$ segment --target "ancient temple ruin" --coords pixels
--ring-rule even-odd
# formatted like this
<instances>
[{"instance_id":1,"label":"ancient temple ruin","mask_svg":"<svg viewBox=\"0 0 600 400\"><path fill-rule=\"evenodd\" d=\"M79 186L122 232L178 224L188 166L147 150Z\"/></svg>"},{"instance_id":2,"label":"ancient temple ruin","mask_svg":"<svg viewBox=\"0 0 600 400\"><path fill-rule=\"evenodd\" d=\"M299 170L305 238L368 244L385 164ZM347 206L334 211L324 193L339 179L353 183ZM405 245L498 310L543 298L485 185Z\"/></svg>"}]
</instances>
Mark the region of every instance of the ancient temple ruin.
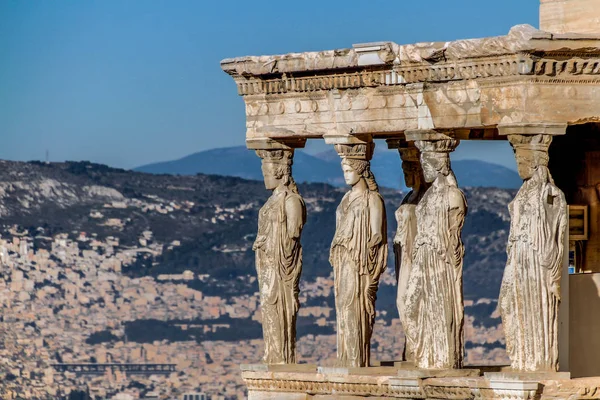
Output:
<instances>
[{"instance_id":1,"label":"ancient temple ruin","mask_svg":"<svg viewBox=\"0 0 600 400\"><path fill-rule=\"evenodd\" d=\"M251 399L359 398L373 396L380 398L595 398L600 396L600 380L575 378L600 376L600 340L598 336L600 303L600 209L600 0L541 0L539 30L528 25L515 26L505 36L455 41L401 45L391 42L357 44L348 49L222 60L221 66L234 80L246 106L247 147L262 157L265 185L274 192L260 213L257 253L265 341L265 364L244 367L242 374ZM449 155L463 140L508 140L513 148L523 185L510 206L511 222L506 264L499 303L511 366L495 368L464 367L462 269L464 249L460 233L469 208L452 171ZM295 365L295 322L298 306L298 272L302 261L300 238L306 210L291 178L294 149L317 137L336 147L349 190L338 207L336 229L329 259L334 269L337 320L338 358L336 366ZM393 240L399 281L398 309L407 340L404 360L385 365L370 359L369 349L374 317L374 298L388 251L385 223L385 213L395 212L399 232ZM375 143L399 150L407 183L412 189L397 210L386 210L369 166Z\"/></svg>"}]
</instances>

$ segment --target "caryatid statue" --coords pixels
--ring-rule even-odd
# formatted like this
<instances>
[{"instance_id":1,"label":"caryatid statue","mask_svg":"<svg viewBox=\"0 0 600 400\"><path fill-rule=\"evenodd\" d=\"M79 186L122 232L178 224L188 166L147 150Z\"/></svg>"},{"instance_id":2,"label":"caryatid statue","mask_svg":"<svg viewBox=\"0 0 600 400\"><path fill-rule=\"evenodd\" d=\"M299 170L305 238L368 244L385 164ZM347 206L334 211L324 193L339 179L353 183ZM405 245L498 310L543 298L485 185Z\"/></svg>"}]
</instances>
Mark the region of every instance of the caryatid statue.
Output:
<instances>
[{"instance_id":1,"label":"caryatid statue","mask_svg":"<svg viewBox=\"0 0 600 400\"><path fill-rule=\"evenodd\" d=\"M405 307L404 300L412 267L412 259L414 243L417 232L417 224L416 207L423 196L428 186L424 179L419 157L419 151L414 145L404 142L398 148L402 162L402 166L406 186L412 189L404 198L395 213L397 228L394 240L395 268L398 287L397 292L397 306L401 323L405 326ZM413 361L413 351L406 339L403 355L403 361Z\"/></svg>"},{"instance_id":2,"label":"caryatid statue","mask_svg":"<svg viewBox=\"0 0 600 400\"><path fill-rule=\"evenodd\" d=\"M302 252L300 237L306 218L305 204L299 193L291 174L291 168L293 157L293 149L285 150L257 150L256 152L261 158L265 187L274 192L259 211L258 232L253 248L256 253L256 265L259 286L265 351L263 361L268 364L288 364L296 362L296 319L299 306L298 296L299 290L299 282L302 266Z\"/></svg>"},{"instance_id":3,"label":"caryatid statue","mask_svg":"<svg viewBox=\"0 0 600 400\"><path fill-rule=\"evenodd\" d=\"M420 157L425 181L431 184L416 208L417 226L417 234L413 246L412 266L404 299L404 327L409 347L413 352L415 366L428 369L462 368L464 347L463 340L463 312L462 269L464 250L461 238L461 234L467 207L465 198L451 169L449 154L458 144L458 140L451 139L415 141L421 153Z\"/></svg>"},{"instance_id":4,"label":"caryatid statue","mask_svg":"<svg viewBox=\"0 0 600 400\"><path fill-rule=\"evenodd\" d=\"M513 369L524 371L558 371L558 308L560 301L560 282L563 262L564 238L567 222L567 207L565 197L561 190L555 185L548 169L548 149L552 139L550 135L515 135L507 135L515 153L519 174L524 182L516 196L509 206L511 221L507 250L507 261L499 297L499 306L506 338L506 347Z\"/></svg>"},{"instance_id":5,"label":"caryatid statue","mask_svg":"<svg viewBox=\"0 0 600 400\"><path fill-rule=\"evenodd\" d=\"M384 202L379 192L375 178L370 169L370 160L373 150L373 142L362 144L336 144L336 149L342 158L342 166L345 182L353 188L346 193L337 209L336 216L336 230L330 253L330 262L334 270L334 286L337 320L337 365L345 367L364 367L369 365L370 353L370 343L375 317L375 301L380 277L386 268L387 256L387 240L386 217Z\"/></svg>"}]
</instances>

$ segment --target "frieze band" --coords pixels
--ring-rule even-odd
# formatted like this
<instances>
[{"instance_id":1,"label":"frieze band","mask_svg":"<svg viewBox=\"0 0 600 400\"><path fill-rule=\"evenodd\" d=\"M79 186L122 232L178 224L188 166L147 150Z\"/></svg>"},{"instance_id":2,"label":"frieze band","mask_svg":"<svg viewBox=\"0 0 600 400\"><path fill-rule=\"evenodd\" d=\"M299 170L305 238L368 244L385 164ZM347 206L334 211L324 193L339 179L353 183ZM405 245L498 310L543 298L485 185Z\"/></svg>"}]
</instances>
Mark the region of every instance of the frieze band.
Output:
<instances>
[{"instance_id":1,"label":"frieze band","mask_svg":"<svg viewBox=\"0 0 600 400\"><path fill-rule=\"evenodd\" d=\"M312 92L336 89L352 89L364 87L372 87L402 85L423 82L444 82L460 80L530 75L556 77L574 77L600 75L600 58L596 55L589 58L574 58L566 60L558 60L551 58L540 58L527 54L517 54L501 58L487 58L477 62L471 62L460 65L445 63L433 65L423 65L397 66L392 69L378 70L366 70L323 75L296 77L284 73L280 78L263 80L256 78L237 81L239 95L278 94L298 92Z\"/></svg>"}]
</instances>

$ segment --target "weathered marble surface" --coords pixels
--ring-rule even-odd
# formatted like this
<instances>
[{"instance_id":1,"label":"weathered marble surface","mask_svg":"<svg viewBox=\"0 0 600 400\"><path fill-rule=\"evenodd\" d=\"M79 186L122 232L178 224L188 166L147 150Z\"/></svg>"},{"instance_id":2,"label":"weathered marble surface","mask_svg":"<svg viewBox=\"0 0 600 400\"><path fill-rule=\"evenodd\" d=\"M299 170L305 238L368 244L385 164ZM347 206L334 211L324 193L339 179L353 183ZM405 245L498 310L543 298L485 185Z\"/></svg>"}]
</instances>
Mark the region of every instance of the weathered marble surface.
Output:
<instances>
[{"instance_id":1,"label":"weathered marble surface","mask_svg":"<svg viewBox=\"0 0 600 400\"><path fill-rule=\"evenodd\" d=\"M540 28L547 31L555 33L561 33L572 32L586 34L596 34L600 35L600 2L597 0L541 0L540 11Z\"/></svg>"},{"instance_id":2,"label":"weathered marble surface","mask_svg":"<svg viewBox=\"0 0 600 400\"><path fill-rule=\"evenodd\" d=\"M519 173L524 182L514 200L510 203L511 225L507 249L508 258L499 297L499 306L506 338L507 351L514 369L524 371L558 371L558 309L560 301L560 282L563 262L564 236L566 232L567 212L565 197L561 190L555 185L548 169L548 148L552 140L551 135L508 135L510 142L514 149Z\"/></svg>"},{"instance_id":3,"label":"weathered marble surface","mask_svg":"<svg viewBox=\"0 0 600 400\"><path fill-rule=\"evenodd\" d=\"M417 224L417 234L414 245L412 267L404 300L405 308L404 324L409 346L414 352L414 364L420 368L431 369L458 368L462 367L464 349L463 338L463 330L464 318L462 284L462 267L464 250L461 238L461 233L467 209L466 199L460 190L450 166L449 152L453 151L458 144L458 140L446 139L447 140L416 141L416 145L421 152L421 161L425 180L432 183L416 208Z\"/></svg>"},{"instance_id":4,"label":"weathered marble surface","mask_svg":"<svg viewBox=\"0 0 600 400\"><path fill-rule=\"evenodd\" d=\"M402 147L398 148L401 157L406 186L412 189L405 197L395 213L397 224L397 230L394 239L395 268L398 285L397 298L397 306L401 323L405 326L406 310L404 300L408 286L409 278L412 267L412 257L415 239L417 232L417 222L416 209L428 186L424 179L419 157L419 151L415 146L404 143ZM404 361L414 361L413 350L408 340L405 340L403 355Z\"/></svg>"},{"instance_id":5,"label":"weathered marble surface","mask_svg":"<svg viewBox=\"0 0 600 400\"><path fill-rule=\"evenodd\" d=\"M370 168L369 160L372 154L373 143L348 145L340 144L335 146L342 159L342 167L346 183L353 188L343 198L336 211L336 231L331 245L330 262L334 270L334 285L337 325L337 366L350 367L363 367L369 365L371 336L375 318L375 302L380 276L386 267L387 257L387 239L386 216L384 202L378 191L378 187Z\"/></svg>"},{"instance_id":6,"label":"weathered marble surface","mask_svg":"<svg viewBox=\"0 0 600 400\"><path fill-rule=\"evenodd\" d=\"M256 265L258 276L265 352L263 361L268 364L287 364L296 362L296 318L299 307L298 294L299 290L298 286L302 267L302 252L300 237L306 218L306 211L304 202L291 175L291 168L293 157L293 150L257 150L257 154L261 157L263 174L266 188L274 192L260 210L258 222L258 233L253 248L256 253Z\"/></svg>"}]
</instances>

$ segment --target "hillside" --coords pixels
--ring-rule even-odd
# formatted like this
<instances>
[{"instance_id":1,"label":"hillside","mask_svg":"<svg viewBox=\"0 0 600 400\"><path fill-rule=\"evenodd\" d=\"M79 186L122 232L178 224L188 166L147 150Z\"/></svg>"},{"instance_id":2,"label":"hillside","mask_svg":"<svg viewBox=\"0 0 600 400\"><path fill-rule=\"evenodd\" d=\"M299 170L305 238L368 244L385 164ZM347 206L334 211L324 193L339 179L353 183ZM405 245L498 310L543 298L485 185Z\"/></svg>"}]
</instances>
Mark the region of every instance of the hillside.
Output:
<instances>
[{"instance_id":1,"label":"hillside","mask_svg":"<svg viewBox=\"0 0 600 400\"><path fill-rule=\"evenodd\" d=\"M177 160L156 163L137 167L135 171L155 174L194 175L198 173L240 177L246 179L261 180L260 159L251 151L242 146L208 150L196 153ZM461 187L493 187L514 189L520 187L522 181L516 172L510 169L499 165L478 160L458 160L453 162L453 168ZM344 184L339 162L339 157L333 149L316 155L311 155L301 150L297 150L294 159L294 176L297 182L320 182L340 186ZM397 151L377 148L371 164L373 171L381 186L397 189L405 189L400 158Z\"/></svg>"},{"instance_id":2,"label":"hillside","mask_svg":"<svg viewBox=\"0 0 600 400\"><path fill-rule=\"evenodd\" d=\"M44 388L32 398L54 398L57 388L84 386L100 396L108 396L115 387L101 380L80 381L68 376L52 374L51 362L104 362L110 353L116 362L176 362L178 375L151 380L142 376L129 378L144 391L154 390L175 397L184 391L199 390L232 398L244 393L238 374L238 364L259 361L262 348L260 321L252 244L255 236L257 213L268 195L261 182L231 177L203 175L185 176L155 175L116 169L89 163L24 163L0 161L0 216L2 223L0 245L0 266L4 344L0 347L0 378L5 382L0 392L24 387ZM472 363L505 361L495 304L505 260L505 246L509 223L507 207L515 191L486 188L465 189L470 208L463 233L466 249L464 275L467 321L466 331L467 360ZM308 220L303 234L304 264L301 282L301 311L298 323L299 358L306 362L325 362L335 355L335 311L333 305L331 267L328 262L329 245L335 229L335 209L346 189L314 183L299 185L308 207ZM395 306L395 282L391 257L378 294L373 355L374 359L395 359L401 354L403 338ZM391 240L396 225L392 214L403 198L399 191L384 189Z\"/></svg>"}]
</instances>

